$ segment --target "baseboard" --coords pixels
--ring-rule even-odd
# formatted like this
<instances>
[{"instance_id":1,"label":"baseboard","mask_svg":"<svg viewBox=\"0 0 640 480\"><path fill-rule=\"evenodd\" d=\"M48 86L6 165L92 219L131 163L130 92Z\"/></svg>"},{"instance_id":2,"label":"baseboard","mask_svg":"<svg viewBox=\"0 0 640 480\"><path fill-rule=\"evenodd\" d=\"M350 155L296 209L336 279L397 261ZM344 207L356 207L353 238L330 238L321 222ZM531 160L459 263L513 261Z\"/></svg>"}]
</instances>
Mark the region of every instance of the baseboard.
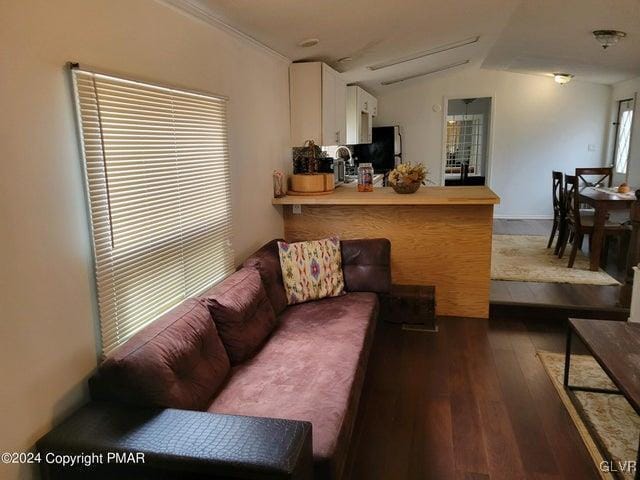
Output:
<instances>
[{"instance_id":1,"label":"baseboard","mask_svg":"<svg viewBox=\"0 0 640 480\"><path fill-rule=\"evenodd\" d=\"M552 220L554 215L522 215L500 214L494 214L493 217L494 219L517 220Z\"/></svg>"}]
</instances>

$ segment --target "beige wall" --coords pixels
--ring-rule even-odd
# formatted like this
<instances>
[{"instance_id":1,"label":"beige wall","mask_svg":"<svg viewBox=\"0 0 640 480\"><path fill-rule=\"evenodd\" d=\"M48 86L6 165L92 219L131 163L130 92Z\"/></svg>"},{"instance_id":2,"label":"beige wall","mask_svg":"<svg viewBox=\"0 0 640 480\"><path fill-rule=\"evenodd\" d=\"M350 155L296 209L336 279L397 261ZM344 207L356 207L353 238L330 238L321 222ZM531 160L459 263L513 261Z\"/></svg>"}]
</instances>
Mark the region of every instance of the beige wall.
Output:
<instances>
[{"instance_id":1,"label":"beige wall","mask_svg":"<svg viewBox=\"0 0 640 480\"><path fill-rule=\"evenodd\" d=\"M234 226L234 246L238 260L265 241L283 233L282 220L278 211L270 205L271 187L270 172L275 168L284 168L289 157L288 62L266 52L237 37L153 0L25 0L0 2L0 212L0 381L0 451L21 451L29 449L39 437L86 398L85 380L96 366L96 326L91 281L91 261L83 187L70 90L64 64L71 60L136 77L228 95ZM0 479L31 478L32 469L0 465Z\"/></svg>"},{"instance_id":2,"label":"beige wall","mask_svg":"<svg viewBox=\"0 0 640 480\"><path fill-rule=\"evenodd\" d=\"M550 177L553 169L569 172L579 166L600 166L605 161L606 141L611 90L610 86L575 81L563 86L557 84L549 77L519 74L500 71L483 70L472 65L449 74L445 73L377 89L379 116L374 121L375 126L399 124L403 135L403 157L405 161L425 164L429 169L431 179L440 183L442 166L443 112L433 111L433 105L443 106L444 98L494 97L493 142L489 185L503 200L495 210L496 216L520 218L538 218L552 215ZM589 152L590 143L595 149Z\"/></svg>"}]
</instances>

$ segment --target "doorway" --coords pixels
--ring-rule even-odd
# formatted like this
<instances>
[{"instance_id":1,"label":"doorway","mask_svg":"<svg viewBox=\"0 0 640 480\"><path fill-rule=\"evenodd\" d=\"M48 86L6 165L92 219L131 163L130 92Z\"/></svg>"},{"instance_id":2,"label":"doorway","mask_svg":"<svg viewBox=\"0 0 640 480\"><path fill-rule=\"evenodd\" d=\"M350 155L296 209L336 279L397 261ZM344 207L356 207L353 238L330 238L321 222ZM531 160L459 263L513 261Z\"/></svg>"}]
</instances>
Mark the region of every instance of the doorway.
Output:
<instances>
[{"instance_id":1,"label":"doorway","mask_svg":"<svg viewBox=\"0 0 640 480\"><path fill-rule=\"evenodd\" d=\"M480 98L462 98L448 99L445 122L443 169L445 186L476 185L485 185L488 176L490 147L490 135L492 104L492 97L482 97Z\"/></svg>"}]
</instances>

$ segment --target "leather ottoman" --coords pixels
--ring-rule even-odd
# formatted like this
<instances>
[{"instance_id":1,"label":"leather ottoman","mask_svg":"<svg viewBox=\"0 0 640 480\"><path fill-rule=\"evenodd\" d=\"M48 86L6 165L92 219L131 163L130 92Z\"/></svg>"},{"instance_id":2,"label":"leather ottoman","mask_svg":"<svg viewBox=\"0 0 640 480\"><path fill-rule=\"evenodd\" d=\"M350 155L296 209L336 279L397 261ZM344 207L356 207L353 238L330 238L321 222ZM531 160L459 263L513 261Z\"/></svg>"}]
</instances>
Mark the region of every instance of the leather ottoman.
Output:
<instances>
[{"instance_id":1,"label":"leather ottoman","mask_svg":"<svg viewBox=\"0 0 640 480\"><path fill-rule=\"evenodd\" d=\"M416 330L437 331L436 317L435 312L435 286L408 285L392 285L390 293L380 294L381 310L381 316L385 322L403 324L405 329Z\"/></svg>"}]
</instances>

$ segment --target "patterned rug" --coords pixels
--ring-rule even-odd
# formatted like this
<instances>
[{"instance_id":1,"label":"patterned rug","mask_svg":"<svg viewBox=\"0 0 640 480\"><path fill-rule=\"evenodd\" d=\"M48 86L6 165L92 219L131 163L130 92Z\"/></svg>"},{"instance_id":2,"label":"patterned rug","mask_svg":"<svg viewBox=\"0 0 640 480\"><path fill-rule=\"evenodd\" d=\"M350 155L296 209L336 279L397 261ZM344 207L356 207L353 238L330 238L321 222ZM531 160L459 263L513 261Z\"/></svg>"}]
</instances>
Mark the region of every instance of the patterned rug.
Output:
<instances>
[{"instance_id":1,"label":"patterned rug","mask_svg":"<svg viewBox=\"0 0 640 480\"><path fill-rule=\"evenodd\" d=\"M571 401L563 385L564 365L564 354L539 351L538 354L559 395L568 411L597 467L605 460L584 421L596 432L608 457L615 461L614 465L626 465L624 461L635 461L636 459L640 429L640 418L622 395L617 395L586 392L573 392L584 417L579 415L575 405ZM591 356L581 355L572 355L570 375L571 384L591 387L616 389L606 374ZM633 474L627 471L620 476L625 479L633 479ZM603 473L603 478L612 478L612 476Z\"/></svg>"},{"instance_id":2,"label":"patterned rug","mask_svg":"<svg viewBox=\"0 0 640 480\"><path fill-rule=\"evenodd\" d=\"M578 254L573 268L567 268L568 258L568 252L562 260L553 254L553 248L546 249L548 238L544 236L514 235L493 235L491 279L497 280L579 284L594 285L621 285L615 279L602 270L595 272L589 270L589 260L581 251Z\"/></svg>"}]
</instances>

